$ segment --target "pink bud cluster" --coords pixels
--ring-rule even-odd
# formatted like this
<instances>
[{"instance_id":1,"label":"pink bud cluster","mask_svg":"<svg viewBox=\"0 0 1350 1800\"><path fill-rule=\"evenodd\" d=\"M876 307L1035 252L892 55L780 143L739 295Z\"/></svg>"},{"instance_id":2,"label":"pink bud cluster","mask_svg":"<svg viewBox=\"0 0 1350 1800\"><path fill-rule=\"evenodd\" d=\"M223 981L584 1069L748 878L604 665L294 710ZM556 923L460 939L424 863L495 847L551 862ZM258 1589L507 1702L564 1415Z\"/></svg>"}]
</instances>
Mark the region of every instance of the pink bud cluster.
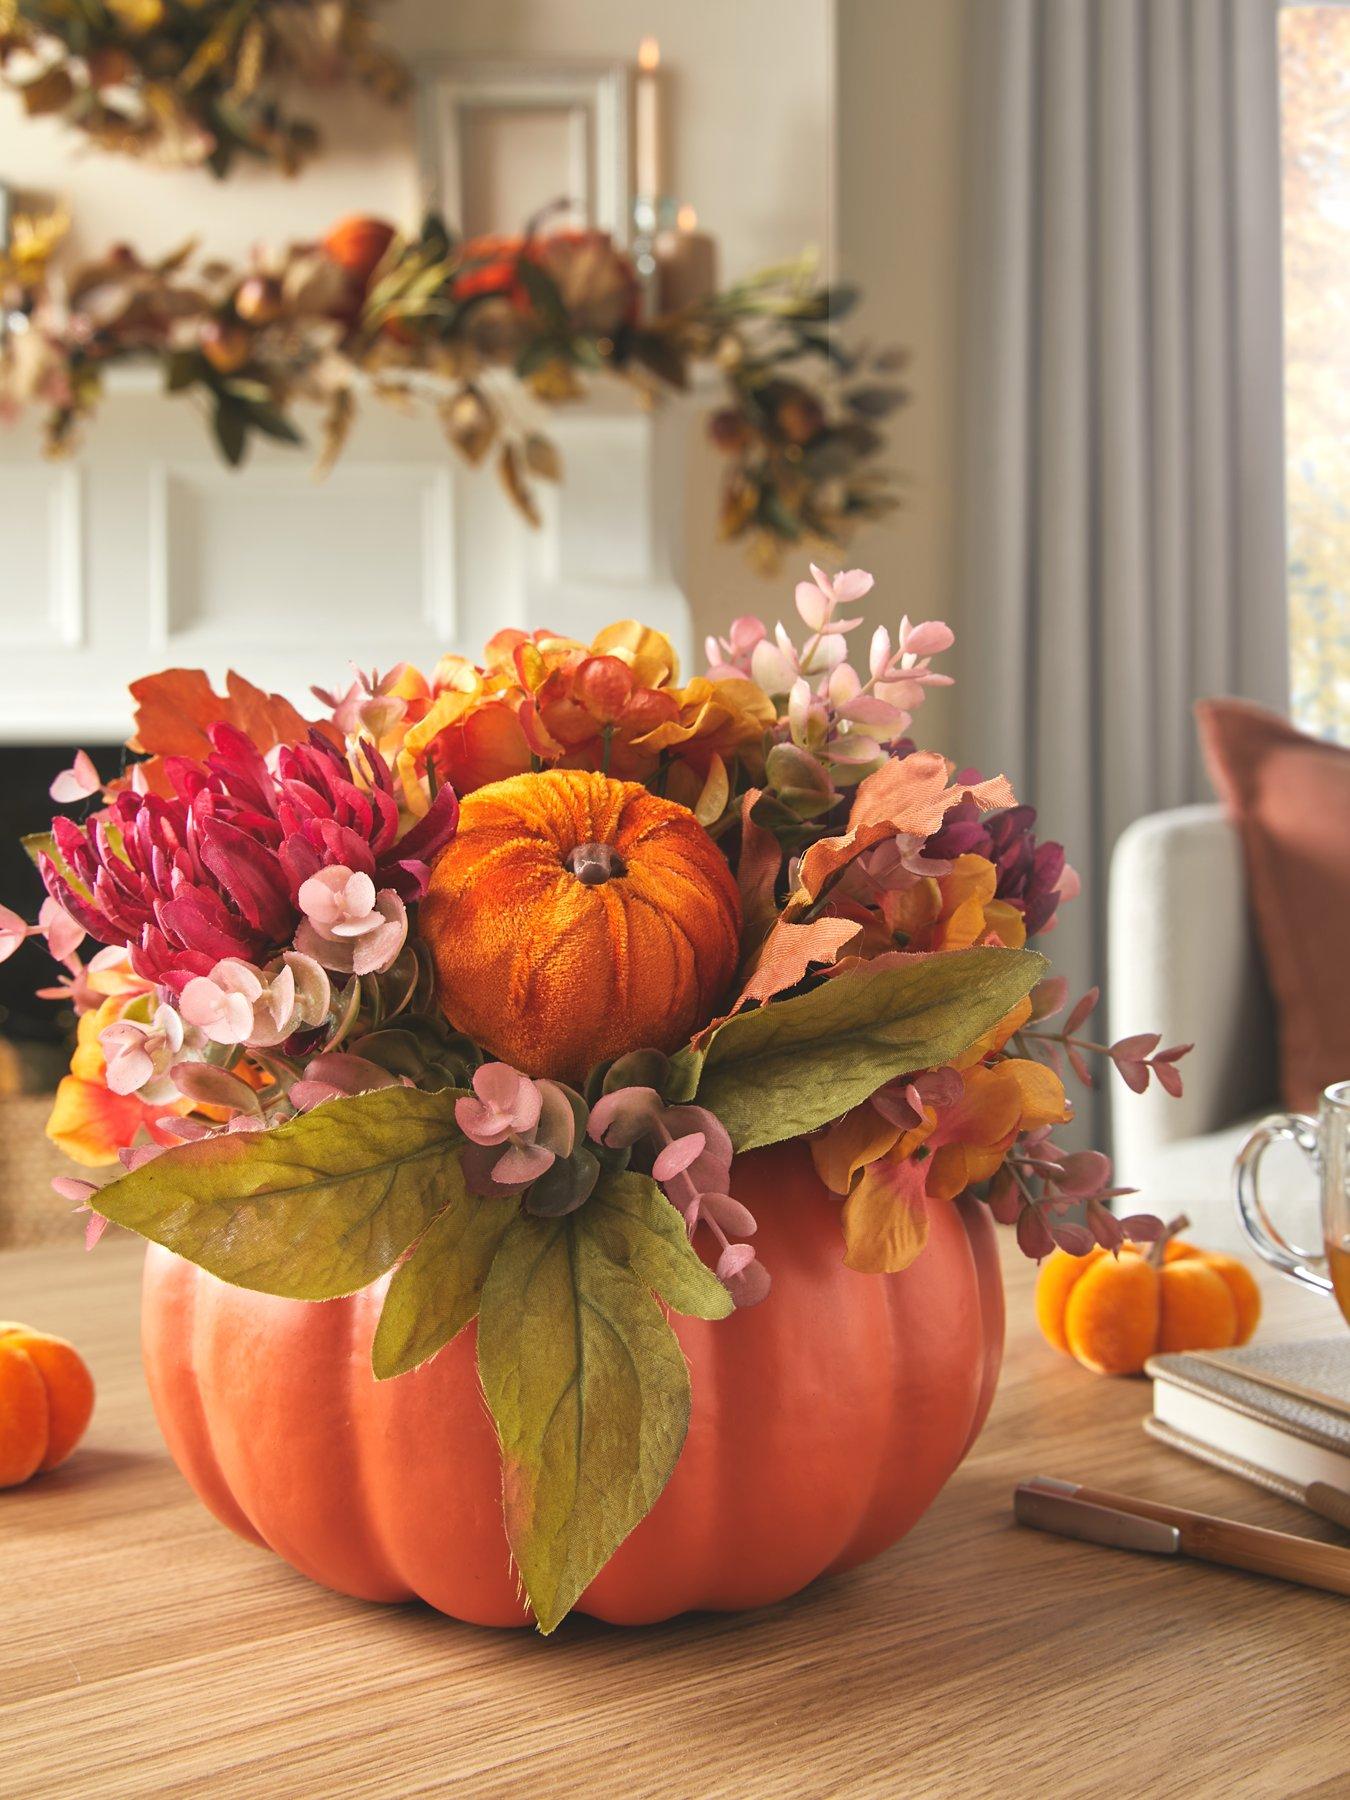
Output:
<instances>
[{"instance_id":1,"label":"pink bud cluster","mask_svg":"<svg viewBox=\"0 0 1350 1800\"><path fill-rule=\"evenodd\" d=\"M863 623L861 616L842 616L871 592L874 577L861 570L848 570L832 578L812 563L812 581L796 584L796 608L809 635L800 647L780 621L771 635L762 619L738 617L726 638L709 637L706 646L711 679L748 677L780 703L782 739L818 762L837 783L849 785L879 766L908 729L928 686L949 685L951 678L932 669L930 658L950 648L955 637L946 623L901 621L894 637L883 625L872 635L864 673L849 660L848 635Z\"/></svg>"}]
</instances>

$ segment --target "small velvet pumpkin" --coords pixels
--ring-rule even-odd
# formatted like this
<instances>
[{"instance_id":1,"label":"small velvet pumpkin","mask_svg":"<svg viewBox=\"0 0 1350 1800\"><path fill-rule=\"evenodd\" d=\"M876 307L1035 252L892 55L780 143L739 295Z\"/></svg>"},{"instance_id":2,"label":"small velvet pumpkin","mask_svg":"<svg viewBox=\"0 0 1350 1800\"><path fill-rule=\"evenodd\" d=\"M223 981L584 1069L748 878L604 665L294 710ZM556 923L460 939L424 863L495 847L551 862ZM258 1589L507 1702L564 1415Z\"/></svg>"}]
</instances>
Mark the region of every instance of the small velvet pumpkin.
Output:
<instances>
[{"instance_id":1,"label":"small velvet pumpkin","mask_svg":"<svg viewBox=\"0 0 1350 1800\"><path fill-rule=\"evenodd\" d=\"M1041 1265L1035 1299L1037 1320L1047 1341L1096 1373L1137 1374L1154 1352L1186 1352L1230 1347L1248 1342L1260 1317L1260 1292L1252 1274L1237 1258L1200 1249L1171 1235L1186 1222L1180 1220L1154 1248L1126 1244L1116 1258L1099 1246L1079 1257L1057 1249Z\"/></svg>"},{"instance_id":2,"label":"small velvet pumpkin","mask_svg":"<svg viewBox=\"0 0 1350 1800\"><path fill-rule=\"evenodd\" d=\"M463 800L457 833L437 863L421 910L420 929L435 962L440 1003L449 1020L493 1055L527 1074L580 1082L594 1064L638 1048L676 1049L712 1017L737 965L741 917L738 890L723 854L688 809L632 784L581 770L519 775L477 790Z\"/></svg>"}]
</instances>

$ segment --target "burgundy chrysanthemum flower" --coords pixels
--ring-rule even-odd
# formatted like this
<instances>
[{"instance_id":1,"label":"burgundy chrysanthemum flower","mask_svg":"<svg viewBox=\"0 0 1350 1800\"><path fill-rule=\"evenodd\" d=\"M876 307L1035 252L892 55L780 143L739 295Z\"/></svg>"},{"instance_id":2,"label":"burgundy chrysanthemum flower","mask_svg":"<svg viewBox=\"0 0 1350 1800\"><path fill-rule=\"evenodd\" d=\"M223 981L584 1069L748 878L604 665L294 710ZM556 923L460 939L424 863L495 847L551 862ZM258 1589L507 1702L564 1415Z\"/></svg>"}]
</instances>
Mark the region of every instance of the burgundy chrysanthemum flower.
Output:
<instances>
[{"instance_id":1,"label":"burgundy chrysanthemum flower","mask_svg":"<svg viewBox=\"0 0 1350 1800\"><path fill-rule=\"evenodd\" d=\"M1054 922L1066 868L1064 845L1054 842L1038 843L1035 833L1036 809L1026 805L992 813L982 813L972 800L964 800L948 811L941 828L926 841L922 854L928 858L950 860L962 854L977 854L994 863L998 876L996 895L1023 912L1028 938L1047 929ZM967 780L965 772L958 779Z\"/></svg>"},{"instance_id":2,"label":"burgundy chrysanthemum flower","mask_svg":"<svg viewBox=\"0 0 1350 1800\"><path fill-rule=\"evenodd\" d=\"M360 745L364 782L359 785L344 753L316 731L307 744L274 751L275 772L244 733L221 722L208 731L214 751L203 761L167 758L165 768L174 796L127 792L82 826L62 817L52 822L57 859L43 857L40 870L48 891L99 943L129 946L134 971L179 992L193 976L207 975L223 957L259 962L291 944L301 915L296 897L303 882L334 864L363 873L407 902L422 898L431 860L454 832L459 806L451 789L442 787L425 817L400 838L393 772L372 745Z\"/></svg>"}]
</instances>

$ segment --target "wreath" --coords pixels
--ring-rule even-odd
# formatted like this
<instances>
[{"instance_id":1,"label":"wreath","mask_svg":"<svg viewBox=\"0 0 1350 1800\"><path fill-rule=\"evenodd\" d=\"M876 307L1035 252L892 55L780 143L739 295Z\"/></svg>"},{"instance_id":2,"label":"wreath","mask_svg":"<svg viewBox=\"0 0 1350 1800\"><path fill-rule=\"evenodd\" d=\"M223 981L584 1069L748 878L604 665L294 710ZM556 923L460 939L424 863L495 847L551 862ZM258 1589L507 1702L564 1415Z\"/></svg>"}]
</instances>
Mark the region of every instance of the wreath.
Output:
<instances>
[{"instance_id":1,"label":"wreath","mask_svg":"<svg viewBox=\"0 0 1350 1800\"><path fill-rule=\"evenodd\" d=\"M537 524L536 483L562 477L561 455L537 422L546 409L577 399L594 376L618 377L646 401L686 387L697 370L711 370L723 389L707 429L726 462L719 503L719 535L744 542L755 564L772 571L785 544L839 545L857 520L882 516L897 503L889 476L877 466L883 418L902 401L895 353L856 355L840 343L835 325L858 299L855 290L820 286L809 261L769 271L675 312L644 319L634 264L599 231L548 230L538 220L520 236L458 239L435 216L410 240L379 219L344 219L322 239L238 265L198 259L192 246L150 264L124 245L63 279L50 268L59 222L21 221L9 258L0 261L0 311L9 321L0 343L0 416L41 409L48 452L70 449L101 400L105 370L133 360L159 363L168 393L204 398L216 442L227 463L239 464L257 435L299 445L298 406L321 408L320 472L337 460L363 398L436 414L451 444L472 465L492 459L518 511Z\"/></svg>"},{"instance_id":2,"label":"wreath","mask_svg":"<svg viewBox=\"0 0 1350 1800\"><path fill-rule=\"evenodd\" d=\"M218 176L226 175L238 154L255 157L293 174L320 146L314 124L291 116L278 97L282 84L328 85L354 80L390 101L403 95L408 79L400 59L378 42L372 28L373 0L0 0L0 79L18 92L29 116L57 115L101 149L180 165L206 165Z\"/></svg>"}]
</instances>

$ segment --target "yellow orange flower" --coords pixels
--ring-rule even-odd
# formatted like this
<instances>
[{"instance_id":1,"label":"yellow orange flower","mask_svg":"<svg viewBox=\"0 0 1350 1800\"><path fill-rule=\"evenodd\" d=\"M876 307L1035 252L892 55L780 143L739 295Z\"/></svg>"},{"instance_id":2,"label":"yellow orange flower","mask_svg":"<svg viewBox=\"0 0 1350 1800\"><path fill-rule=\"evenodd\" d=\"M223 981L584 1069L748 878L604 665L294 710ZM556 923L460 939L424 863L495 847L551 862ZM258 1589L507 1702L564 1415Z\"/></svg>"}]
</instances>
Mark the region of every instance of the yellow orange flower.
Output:
<instances>
[{"instance_id":1,"label":"yellow orange flower","mask_svg":"<svg viewBox=\"0 0 1350 1800\"><path fill-rule=\"evenodd\" d=\"M638 745L652 756L668 750L705 775L715 755L727 761L739 756L755 771L759 765L762 741L777 717L774 703L754 682L742 679L712 680L698 676L677 694L678 716L657 725Z\"/></svg>"},{"instance_id":2,"label":"yellow orange flower","mask_svg":"<svg viewBox=\"0 0 1350 1800\"><path fill-rule=\"evenodd\" d=\"M854 1109L810 1142L817 1173L832 1191L846 1197L842 1217L848 1266L867 1272L894 1272L908 1266L927 1241L926 1203L950 1200L996 1172L1019 1134L1064 1121L1070 1114L1061 1081L1048 1067L1029 1059L1006 1058L989 1066L981 1065L964 1070L962 1096L939 1115L926 1108L922 1124L903 1130L884 1119L869 1102Z\"/></svg>"}]
</instances>

